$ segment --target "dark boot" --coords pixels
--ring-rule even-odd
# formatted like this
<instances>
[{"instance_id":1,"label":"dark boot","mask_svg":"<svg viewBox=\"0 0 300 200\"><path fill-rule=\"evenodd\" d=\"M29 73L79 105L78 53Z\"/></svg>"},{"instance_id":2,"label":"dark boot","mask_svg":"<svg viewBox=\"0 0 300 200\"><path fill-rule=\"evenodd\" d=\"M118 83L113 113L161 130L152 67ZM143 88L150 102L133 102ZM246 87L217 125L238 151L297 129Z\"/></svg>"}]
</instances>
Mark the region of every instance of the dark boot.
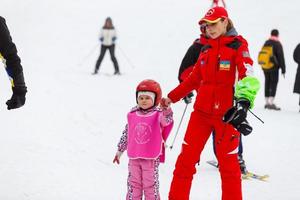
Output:
<instances>
[{"instance_id":1,"label":"dark boot","mask_svg":"<svg viewBox=\"0 0 300 200\"><path fill-rule=\"evenodd\" d=\"M272 105L269 105L269 109L273 110L277 110L278 111L282 109L274 104L270 104Z\"/></svg>"},{"instance_id":2,"label":"dark boot","mask_svg":"<svg viewBox=\"0 0 300 200\"><path fill-rule=\"evenodd\" d=\"M92 74L92 75L96 75L98 72L99 71L95 69L93 73Z\"/></svg>"}]
</instances>

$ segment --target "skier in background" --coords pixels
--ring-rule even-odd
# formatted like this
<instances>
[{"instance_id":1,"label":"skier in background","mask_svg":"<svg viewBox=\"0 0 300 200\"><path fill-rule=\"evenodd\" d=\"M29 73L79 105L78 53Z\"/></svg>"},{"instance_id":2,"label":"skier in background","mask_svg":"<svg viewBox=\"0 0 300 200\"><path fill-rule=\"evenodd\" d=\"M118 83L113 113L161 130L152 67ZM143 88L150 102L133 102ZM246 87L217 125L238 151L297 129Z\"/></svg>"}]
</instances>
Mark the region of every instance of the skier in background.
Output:
<instances>
[{"instance_id":1,"label":"skier in background","mask_svg":"<svg viewBox=\"0 0 300 200\"><path fill-rule=\"evenodd\" d=\"M96 63L95 69L93 74L97 74L102 61L107 50L109 50L112 62L113 62L114 66L114 75L120 75L119 65L115 56L115 42L117 38L115 27L113 26L112 19L109 17L107 17L104 25L102 28L99 40L101 41L101 49L99 57Z\"/></svg>"},{"instance_id":2,"label":"skier in background","mask_svg":"<svg viewBox=\"0 0 300 200\"><path fill-rule=\"evenodd\" d=\"M155 81L150 79L146 79L139 84L136 89L136 98L137 106L130 111L127 116L127 124L118 145L118 150L114 158L113 162L119 164L122 153L126 150L129 158L128 170L129 170L127 185L128 189L126 200L141 200L144 194L147 200L160 200L159 189L158 168L160 162L164 162L165 154L165 143L173 126L173 113L170 107L166 107L162 109L157 106L161 100L162 91L159 84Z\"/></svg>"},{"instance_id":3,"label":"skier in background","mask_svg":"<svg viewBox=\"0 0 300 200\"><path fill-rule=\"evenodd\" d=\"M7 28L6 22L4 18L0 16L0 58L3 62L7 73L11 82L12 90L13 93L11 99L6 102L8 111L9 110L18 108L24 105L26 100L25 96L27 91L27 88L24 81L23 68L22 69L21 61L17 53L16 45L13 43L8 27Z\"/></svg>"},{"instance_id":4,"label":"skier in background","mask_svg":"<svg viewBox=\"0 0 300 200\"><path fill-rule=\"evenodd\" d=\"M162 106L168 106L172 103L175 103L184 97L194 89L197 88L197 96L194 105L194 110L191 115L182 146L182 149L176 163L169 194L169 200L188 200L192 183L193 176L196 172L195 166L198 162L202 151L212 131L215 131L215 139L216 151L222 183L222 200L242 200L241 173L238 160L238 149L240 133L238 129L245 124L247 124L246 119L248 109L254 107L254 102L259 86L259 81L253 75L253 62L249 54L247 41L243 37L238 35L231 21L228 17L227 11L222 7L214 7L208 11L204 17L198 22L205 27L208 38L200 42L205 46L202 47L200 55L190 75L174 89L169 93L167 98L162 98ZM240 81L235 85L236 78Z\"/></svg>"},{"instance_id":5,"label":"skier in background","mask_svg":"<svg viewBox=\"0 0 300 200\"><path fill-rule=\"evenodd\" d=\"M295 81L294 86L293 92L296 93L300 94L300 44L298 44L294 51L293 56L294 60L298 65ZM300 105L300 99L299 101L299 107ZM299 111L300 113L300 110Z\"/></svg>"},{"instance_id":6,"label":"skier in background","mask_svg":"<svg viewBox=\"0 0 300 200\"><path fill-rule=\"evenodd\" d=\"M192 72L193 68L197 61L199 57L201 49L205 45L201 44L201 39L203 44L204 42L205 44L205 38L208 36L205 36L205 31L206 31L204 26L200 26L200 28L201 34L199 38L195 40L191 46L188 49L182 61L180 66L178 75L178 79L180 83L184 81L189 75ZM240 167L242 174L246 174L247 173L246 164L243 158L243 153L242 134L240 137L240 141L238 151L238 156ZM192 97L194 96L193 91L183 98L183 100L186 104L190 104L192 101ZM213 147L214 153L216 156L215 139L215 135L213 132ZM195 90L197 89L196 87Z\"/></svg>"},{"instance_id":7,"label":"skier in background","mask_svg":"<svg viewBox=\"0 0 300 200\"><path fill-rule=\"evenodd\" d=\"M219 5L220 0L213 0L211 8L212 7L217 7L222 5ZM226 8L226 5L224 0L222 0L223 7Z\"/></svg>"},{"instance_id":8,"label":"skier in background","mask_svg":"<svg viewBox=\"0 0 300 200\"><path fill-rule=\"evenodd\" d=\"M279 77L279 69L281 69L281 72L284 78L286 71L285 61L284 57L283 48L280 41L279 40L279 32L276 28L271 31L271 35L269 39L264 43L263 47L272 47L272 63L274 64L272 68L268 69L263 69L264 74L265 78L265 99L266 103L265 105L265 109L277 110L281 110L281 108L277 106L274 102L274 101L276 94Z\"/></svg>"}]
</instances>

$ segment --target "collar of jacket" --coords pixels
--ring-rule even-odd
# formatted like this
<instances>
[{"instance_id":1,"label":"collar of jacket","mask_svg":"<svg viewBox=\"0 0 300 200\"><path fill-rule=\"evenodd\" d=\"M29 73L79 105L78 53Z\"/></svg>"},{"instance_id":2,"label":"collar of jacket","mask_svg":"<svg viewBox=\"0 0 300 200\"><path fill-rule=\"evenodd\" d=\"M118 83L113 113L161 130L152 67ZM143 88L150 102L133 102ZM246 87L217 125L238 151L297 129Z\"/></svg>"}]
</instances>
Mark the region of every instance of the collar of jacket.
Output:
<instances>
[{"instance_id":1,"label":"collar of jacket","mask_svg":"<svg viewBox=\"0 0 300 200\"><path fill-rule=\"evenodd\" d=\"M226 34L219 37L215 39L208 38L203 35L201 35L200 39L200 43L203 44L208 44L212 46L219 45L225 45L233 41L234 39L234 38L238 37L238 34L235 28L234 27L227 31Z\"/></svg>"},{"instance_id":2,"label":"collar of jacket","mask_svg":"<svg viewBox=\"0 0 300 200\"><path fill-rule=\"evenodd\" d=\"M268 39L272 40L280 42L279 41L279 37L275 36L272 36Z\"/></svg>"},{"instance_id":3,"label":"collar of jacket","mask_svg":"<svg viewBox=\"0 0 300 200\"><path fill-rule=\"evenodd\" d=\"M144 114L145 114L155 111L161 111L161 110L158 106L154 106L145 110L139 107L140 106L136 106L134 107L129 111L132 112L139 111L140 112Z\"/></svg>"}]
</instances>

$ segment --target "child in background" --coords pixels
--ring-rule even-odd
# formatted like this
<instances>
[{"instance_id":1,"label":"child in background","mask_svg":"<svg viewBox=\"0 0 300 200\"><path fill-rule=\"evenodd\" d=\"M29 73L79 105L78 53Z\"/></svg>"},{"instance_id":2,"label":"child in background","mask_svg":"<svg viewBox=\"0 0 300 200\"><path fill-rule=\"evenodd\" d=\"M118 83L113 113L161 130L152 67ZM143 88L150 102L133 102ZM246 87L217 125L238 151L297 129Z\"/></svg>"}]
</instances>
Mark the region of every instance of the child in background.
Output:
<instances>
[{"instance_id":1,"label":"child in background","mask_svg":"<svg viewBox=\"0 0 300 200\"><path fill-rule=\"evenodd\" d=\"M126 150L129 158L128 170L129 170L127 185L128 189L126 200L141 200L144 192L145 199L150 200L160 200L159 190L158 167L160 162L164 162L165 148L165 142L173 126L173 113L170 107L159 108L158 105L161 99L162 94L160 86L155 80L145 79L136 87L136 98L137 104L127 115L127 124L118 145L118 150L114 158L113 162L119 164L122 153Z\"/></svg>"}]
</instances>

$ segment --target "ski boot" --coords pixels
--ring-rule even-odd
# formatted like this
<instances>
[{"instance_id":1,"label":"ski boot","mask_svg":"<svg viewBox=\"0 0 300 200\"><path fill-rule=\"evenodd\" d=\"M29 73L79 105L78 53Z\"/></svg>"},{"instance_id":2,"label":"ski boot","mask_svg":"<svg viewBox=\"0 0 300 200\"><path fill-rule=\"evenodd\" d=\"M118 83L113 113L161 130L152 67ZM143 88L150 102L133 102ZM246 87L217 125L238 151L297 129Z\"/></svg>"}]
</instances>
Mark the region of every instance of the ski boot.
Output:
<instances>
[{"instance_id":1,"label":"ski boot","mask_svg":"<svg viewBox=\"0 0 300 200\"><path fill-rule=\"evenodd\" d=\"M265 109L276 110L278 111L282 109L274 104L266 104L264 107Z\"/></svg>"},{"instance_id":2,"label":"ski boot","mask_svg":"<svg viewBox=\"0 0 300 200\"><path fill-rule=\"evenodd\" d=\"M241 172L243 175L246 175L248 171L247 170L245 162L241 154L240 156L239 154L238 159L239 163Z\"/></svg>"}]
</instances>

